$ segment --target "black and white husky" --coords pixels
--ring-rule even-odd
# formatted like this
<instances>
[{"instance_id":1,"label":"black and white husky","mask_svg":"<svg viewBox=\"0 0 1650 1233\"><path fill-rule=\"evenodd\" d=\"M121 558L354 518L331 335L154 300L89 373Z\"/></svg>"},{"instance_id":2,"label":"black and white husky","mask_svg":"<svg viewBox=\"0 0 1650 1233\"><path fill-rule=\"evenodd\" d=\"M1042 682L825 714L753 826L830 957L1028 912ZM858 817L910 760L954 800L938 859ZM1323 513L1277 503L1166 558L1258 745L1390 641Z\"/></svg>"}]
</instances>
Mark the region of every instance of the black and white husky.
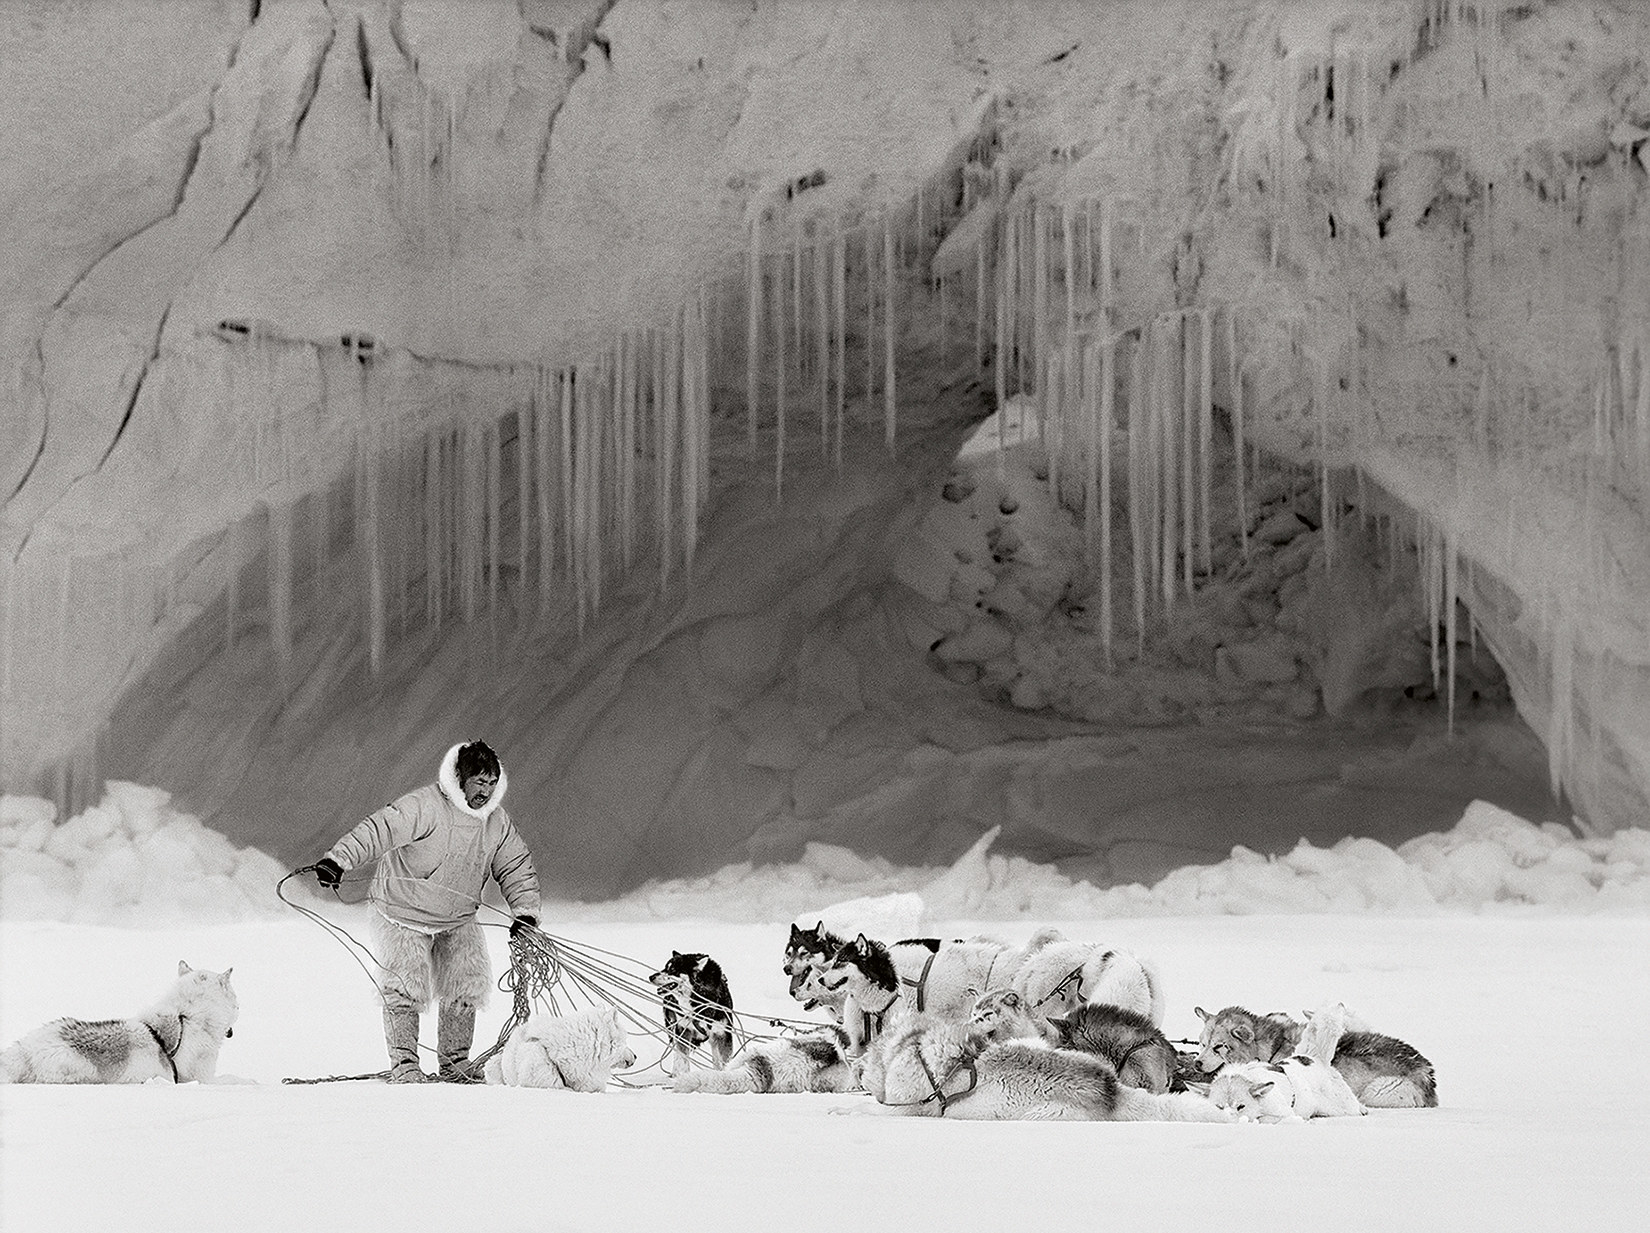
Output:
<instances>
[{"instance_id":1,"label":"black and white husky","mask_svg":"<svg viewBox=\"0 0 1650 1233\"><path fill-rule=\"evenodd\" d=\"M64 1017L43 1025L0 1053L0 1083L50 1083L129 1084L160 1080L173 1083L213 1081L221 1047L231 1035L238 1016L238 1000L230 984L231 968L220 973L193 969L180 960L176 983L150 1010L133 1018L90 1021Z\"/></svg>"},{"instance_id":2,"label":"black and white husky","mask_svg":"<svg viewBox=\"0 0 1650 1233\"><path fill-rule=\"evenodd\" d=\"M797 1093L816 1092L841 1093L855 1090L858 1085L856 1070L846 1055L847 1037L843 1030L833 1025L796 1036L748 1042L732 1065L720 1070L693 1068L676 1073L672 1085L677 1092L746 1093Z\"/></svg>"},{"instance_id":3,"label":"black and white husky","mask_svg":"<svg viewBox=\"0 0 1650 1233\"><path fill-rule=\"evenodd\" d=\"M671 1042L672 1064L666 1069L673 1073L687 1068L692 1049L705 1045L713 1065L717 1069L726 1066L733 1050L734 1007L731 992L720 966L708 954L673 952L671 959L649 978L661 997L665 1027Z\"/></svg>"}]
</instances>

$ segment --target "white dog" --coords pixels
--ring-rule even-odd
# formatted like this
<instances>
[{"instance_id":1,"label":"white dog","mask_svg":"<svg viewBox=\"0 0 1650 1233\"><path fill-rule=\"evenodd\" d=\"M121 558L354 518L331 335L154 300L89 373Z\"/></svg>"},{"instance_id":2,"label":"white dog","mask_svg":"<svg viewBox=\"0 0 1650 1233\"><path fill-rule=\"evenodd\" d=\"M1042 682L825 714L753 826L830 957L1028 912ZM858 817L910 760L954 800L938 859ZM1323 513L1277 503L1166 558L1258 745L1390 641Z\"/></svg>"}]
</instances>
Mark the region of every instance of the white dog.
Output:
<instances>
[{"instance_id":1,"label":"white dog","mask_svg":"<svg viewBox=\"0 0 1650 1233\"><path fill-rule=\"evenodd\" d=\"M210 1082L215 1078L219 1053L238 1016L238 1000L230 984L231 968L220 973L193 969L180 960L176 984L152 1009L134 1018L90 1021L64 1017L43 1025L0 1053L0 1083L142 1083L157 1079L171 1083Z\"/></svg>"},{"instance_id":2,"label":"white dog","mask_svg":"<svg viewBox=\"0 0 1650 1233\"><path fill-rule=\"evenodd\" d=\"M1096 944L1061 940L1048 943L1029 955L1014 973L1012 986L1032 1013L1047 1018L1067 1014L1081 1005L1096 1003L1118 1006L1149 1018L1154 1026L1163 1024L1164 1004L1161 981L1152 965L1130 952Z\"/></svg>"},{"instance_id":3,"label":"white dog","mask_svg":"<svg viewBox=\"0 0 1650 1233\"><path fill-rule=\"evenodd\" d=\"M615 1007L608 1006L554 1016L536 1013L511 1033L503 1049L488 1061L484 1070L486 1083L537 1088L562 1088L584 1092L601 1092L607 1087L613 1070L633 1067L637 1061Z\"/></svg>"}]
</instances>

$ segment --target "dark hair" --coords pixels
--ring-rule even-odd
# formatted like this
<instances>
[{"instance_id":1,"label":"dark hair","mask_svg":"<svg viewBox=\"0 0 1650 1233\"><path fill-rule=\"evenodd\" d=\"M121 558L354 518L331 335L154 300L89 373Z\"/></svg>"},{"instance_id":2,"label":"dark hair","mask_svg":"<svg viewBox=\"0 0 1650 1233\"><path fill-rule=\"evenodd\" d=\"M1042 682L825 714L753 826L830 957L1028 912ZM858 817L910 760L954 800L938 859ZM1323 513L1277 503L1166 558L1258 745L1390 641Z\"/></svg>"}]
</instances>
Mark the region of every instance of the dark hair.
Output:
<instances>
[{"instance_id":1,"label":"dark hair","mask_svg":"<svg viewBox=\"0 0 1650 1233\"><path fill-rule=\"evenodd\" d=\"M463 784L474 775L483 773L490 774L496 778L501 776L501 767L498 757L486 743L479 741L464 743L459 749L456 758L456 775L459 783Z\"/></svg>"}]
</instances>

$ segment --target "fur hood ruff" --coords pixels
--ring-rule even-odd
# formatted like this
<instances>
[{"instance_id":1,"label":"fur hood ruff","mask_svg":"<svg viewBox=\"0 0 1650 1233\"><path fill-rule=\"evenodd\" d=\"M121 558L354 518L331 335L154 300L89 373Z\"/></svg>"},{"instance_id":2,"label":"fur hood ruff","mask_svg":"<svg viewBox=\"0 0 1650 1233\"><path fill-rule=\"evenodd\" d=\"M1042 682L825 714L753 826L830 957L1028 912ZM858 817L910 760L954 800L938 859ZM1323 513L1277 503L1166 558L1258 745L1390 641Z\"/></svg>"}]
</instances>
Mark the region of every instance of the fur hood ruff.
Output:
<instances>
[{"instance_id":1,"label":"fur hood ruff","mask_svg":"<svg viewBox=\"0 0 1650 1233\"><path fill-rule=\"evenodd\" d=\"M466 815L484 820L502 803L509 781L501 760L498 784L488 801L479 809L473 809L468 805L457 775L457 758L459 750L468 742L460 742L452 746L443 758L439 770L437 783L440 791L447 802Z\"/></svg>"}]
</instances>

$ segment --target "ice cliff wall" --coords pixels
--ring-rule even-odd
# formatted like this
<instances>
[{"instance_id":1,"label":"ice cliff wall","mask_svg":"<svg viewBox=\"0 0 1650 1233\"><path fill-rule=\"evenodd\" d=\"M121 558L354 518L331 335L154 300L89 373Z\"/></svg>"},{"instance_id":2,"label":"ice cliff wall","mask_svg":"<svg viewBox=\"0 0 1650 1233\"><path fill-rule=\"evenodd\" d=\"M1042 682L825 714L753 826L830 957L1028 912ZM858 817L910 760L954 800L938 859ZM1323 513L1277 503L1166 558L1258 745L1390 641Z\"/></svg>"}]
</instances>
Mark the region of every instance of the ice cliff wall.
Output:
<instances>
[{"instance_id":1,"label":"ice cliff wall","mask_svg":"<svg viewBox=\"0 0 1650 1233\"><path fill-rule=\"evenodd\" d=\"M1427 561L1440 625L1464 602L1498 654L1562 784L1596 828L1641 819L1650 785L1650 245L1646 212L1650 16L1639 4L1509 4L490 3L286 0L179 3L112 8L17 4L5 13L6 108L19 134L2 159L5 413L0 422L0 781L72 795L111 771L180 789L238 834L293 850L423 769L456 727L487 727L541 768L511 776L528 811L556 817L587 886L732 844L796 814L795 753L772 748L773 714L802 710L830 731L867 708L837 650L883 645L861 626L896 543L970 426L1011 393L1030 393L1069 480L1099 491L1101 441L1115 448L1117 535L1149 531L1151 603L1169 603L1209 524L1196 482L1211 418L1254 447L1386 490ZM891 737L861 719L837 778Z\"/></svg>"}]
</instances>

